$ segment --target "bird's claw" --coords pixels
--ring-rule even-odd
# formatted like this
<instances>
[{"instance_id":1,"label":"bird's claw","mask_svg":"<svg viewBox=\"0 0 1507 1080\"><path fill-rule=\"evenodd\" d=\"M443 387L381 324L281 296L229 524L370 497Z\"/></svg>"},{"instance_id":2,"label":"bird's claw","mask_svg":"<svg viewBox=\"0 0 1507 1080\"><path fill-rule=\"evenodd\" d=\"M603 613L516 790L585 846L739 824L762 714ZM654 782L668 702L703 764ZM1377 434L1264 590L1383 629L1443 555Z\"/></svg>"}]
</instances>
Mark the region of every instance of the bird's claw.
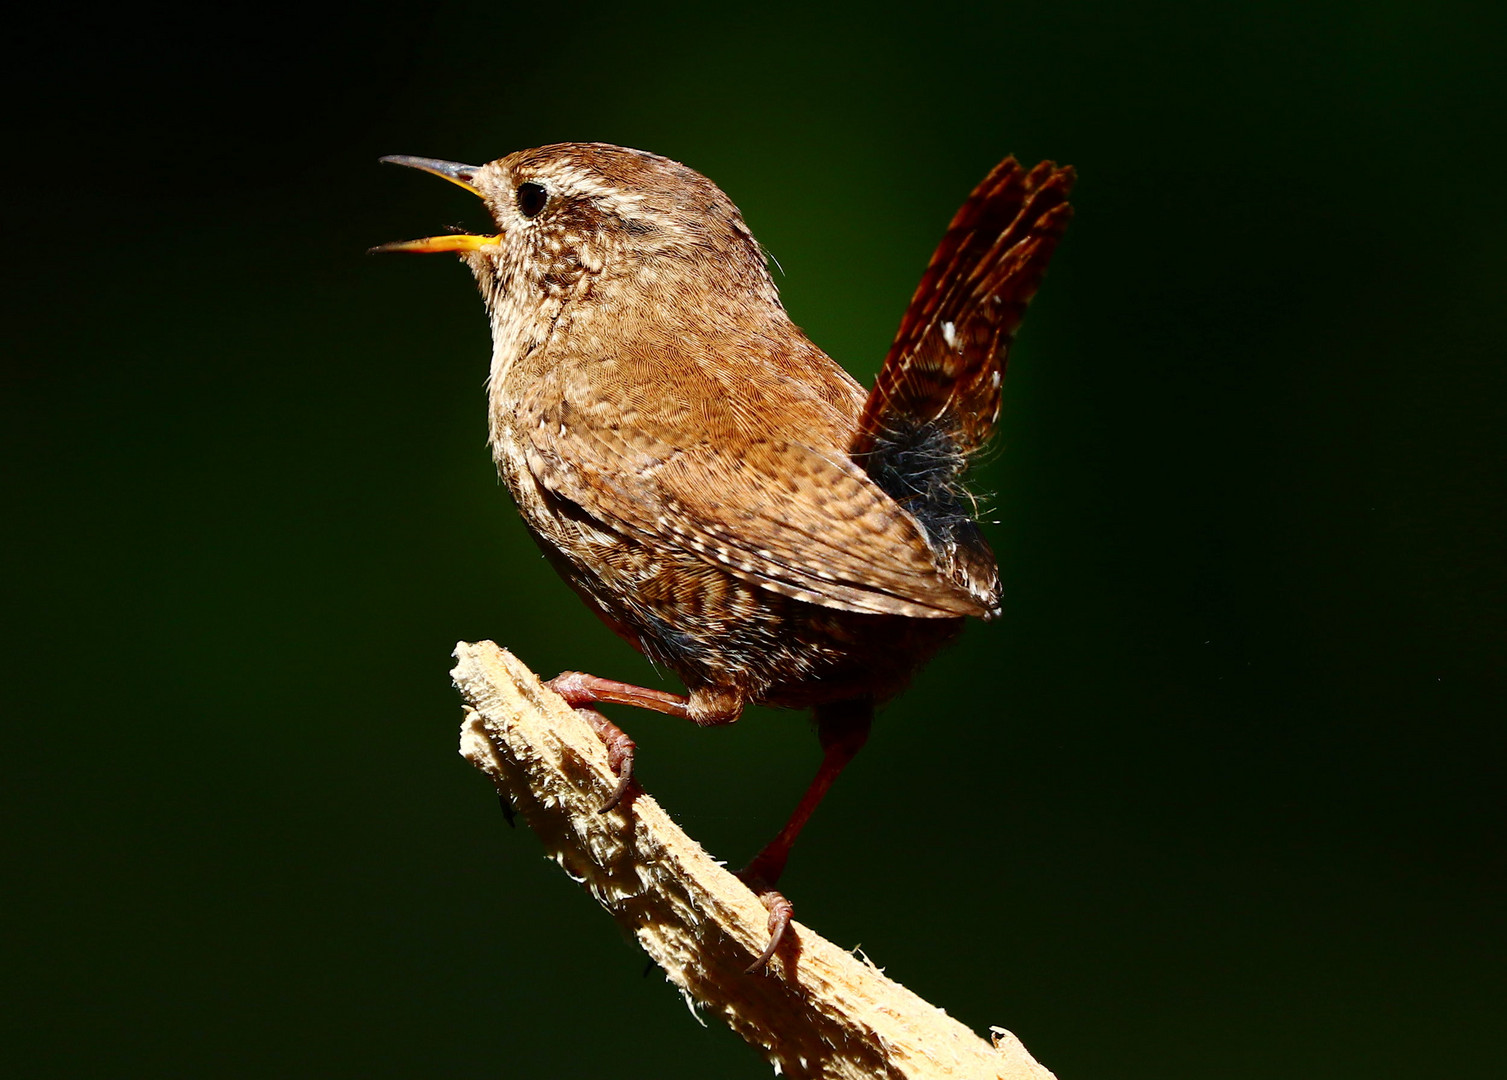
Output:
<instances>
[{"instance_id":1,"label":"bird's claw","mask_svg":"<svg viewBox=\"0 0 1507 1080\"><path fill-rule=\"evenodd\" d=\"M778 950L785 936L793 917L793 904L782 894L767 884L757 873L753 873L753 863L737 876L754 891L768 912L767 928L770 938L765 948L745 970L746 974L755 974L765 967Z\"/></svg>"}]
</instances>

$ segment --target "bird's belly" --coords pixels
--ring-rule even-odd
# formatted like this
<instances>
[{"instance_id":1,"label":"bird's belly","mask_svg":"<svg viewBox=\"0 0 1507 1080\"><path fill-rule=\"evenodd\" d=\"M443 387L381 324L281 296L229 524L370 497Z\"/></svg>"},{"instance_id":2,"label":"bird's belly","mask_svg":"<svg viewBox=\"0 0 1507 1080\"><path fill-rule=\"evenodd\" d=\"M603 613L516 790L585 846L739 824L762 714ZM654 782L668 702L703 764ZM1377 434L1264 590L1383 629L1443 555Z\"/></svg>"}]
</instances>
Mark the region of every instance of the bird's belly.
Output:
<instances>
[{"instance_id":1,"label":"bird's belly","mask_svg":"<svg viewBox=\"0 0 1507 1080\"><path fill-rule=\"evenodd\" d=\"M917 669L962 628L963 618L927 619L843 611L787 597L736 577L689 551L623 534L560 499L548 497L523 512L538 545L565 580L607 624L656 663L672 669L691 691L701 687L734 689L743 701L795 708L858 697L883 700L900 691Z\"/></svg>"}]
</instances>

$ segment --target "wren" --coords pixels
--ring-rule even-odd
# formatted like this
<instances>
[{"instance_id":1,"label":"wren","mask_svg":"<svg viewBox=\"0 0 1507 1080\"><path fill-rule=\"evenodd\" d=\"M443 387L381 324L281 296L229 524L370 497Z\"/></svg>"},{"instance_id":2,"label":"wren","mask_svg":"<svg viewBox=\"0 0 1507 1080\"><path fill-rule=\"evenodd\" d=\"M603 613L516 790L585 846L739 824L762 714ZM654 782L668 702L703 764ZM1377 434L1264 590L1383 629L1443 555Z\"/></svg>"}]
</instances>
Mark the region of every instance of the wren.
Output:
<instances>
[{"instance_id":1,"label":"wren","mask_svg":"<svg viewBox=\"0 0 1507 1080\"><path fill-rule=\"evenodd\" d=\"M490 446L531 535L566 582L621 637L685 682L685 697L569 671L549 684L590 721L606 743L620 783L601 809L616 807L632 782L633 742L591 706L624 703L710 725L733 723L748 703L812 710L824 759L785 828L740 872L769 909L769 945L748 969L758 970L778 948L794 909L775 889L795 839L837 775L866 741L876 704L893 696L969 618L999 615L999 571L974 519L963 472L997 426L1008 347L1071 215L1072 170L1046 161L1027 172L1011 157L992 170L956 214L919 284L872 390L867 392L792 323L781 303L763 251L728 196L698 172L661 156L605 144L565 143L522 151L478 167L406 155L381 159L443 176L483 199L498 230L493 235L454 234L383 245L373 251L457 252L476 278L490 318L494 349L487 386Z\"/></svg>"}]
</instances>

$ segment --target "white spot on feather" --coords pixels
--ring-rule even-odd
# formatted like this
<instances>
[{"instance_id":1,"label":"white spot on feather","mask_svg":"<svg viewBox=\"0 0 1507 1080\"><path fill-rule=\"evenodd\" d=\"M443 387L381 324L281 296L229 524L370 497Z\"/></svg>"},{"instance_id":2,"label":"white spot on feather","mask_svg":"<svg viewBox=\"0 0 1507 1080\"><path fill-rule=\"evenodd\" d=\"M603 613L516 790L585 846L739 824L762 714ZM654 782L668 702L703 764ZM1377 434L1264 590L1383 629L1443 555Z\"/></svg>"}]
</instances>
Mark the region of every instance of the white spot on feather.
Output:
<instances>
[{"instance_id":1,"label":"white spot on feather","mask_svg":"<svg viewBox=\"0 0 1507 1080\"><path fill-rule=\"evenodd\" d=\"M942 334L947 345L950 349L957 349L957 341L956 328L954 323L950 321L944 321L941 325Z\"/></svg>"}]
</instances>

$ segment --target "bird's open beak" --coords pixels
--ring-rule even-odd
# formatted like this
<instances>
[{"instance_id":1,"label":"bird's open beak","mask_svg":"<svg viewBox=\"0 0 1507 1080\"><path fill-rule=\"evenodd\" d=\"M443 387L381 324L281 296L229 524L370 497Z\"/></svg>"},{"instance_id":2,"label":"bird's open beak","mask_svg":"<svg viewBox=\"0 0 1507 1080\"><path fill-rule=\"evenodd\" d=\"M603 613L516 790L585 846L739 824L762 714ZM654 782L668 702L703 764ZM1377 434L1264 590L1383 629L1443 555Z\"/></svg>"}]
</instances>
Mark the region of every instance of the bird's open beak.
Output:
<instances>
[{"instance_id":1,"label":"bird's open beak","mask_svg":"<svg viewBox=\"0 0 1507 1080\"><path fill-rule=\"evenodd\" d=\"M501 235L476 235L461 233L454 233L415 240L387 243L369 249L369 253L409 252L416 253L467 252L501 243ZM443 178L480 197L481 193L473 182L478 167L443 160L403 155L382 156L381 161L421 170Z\"/></svg>"}]
</instances>

